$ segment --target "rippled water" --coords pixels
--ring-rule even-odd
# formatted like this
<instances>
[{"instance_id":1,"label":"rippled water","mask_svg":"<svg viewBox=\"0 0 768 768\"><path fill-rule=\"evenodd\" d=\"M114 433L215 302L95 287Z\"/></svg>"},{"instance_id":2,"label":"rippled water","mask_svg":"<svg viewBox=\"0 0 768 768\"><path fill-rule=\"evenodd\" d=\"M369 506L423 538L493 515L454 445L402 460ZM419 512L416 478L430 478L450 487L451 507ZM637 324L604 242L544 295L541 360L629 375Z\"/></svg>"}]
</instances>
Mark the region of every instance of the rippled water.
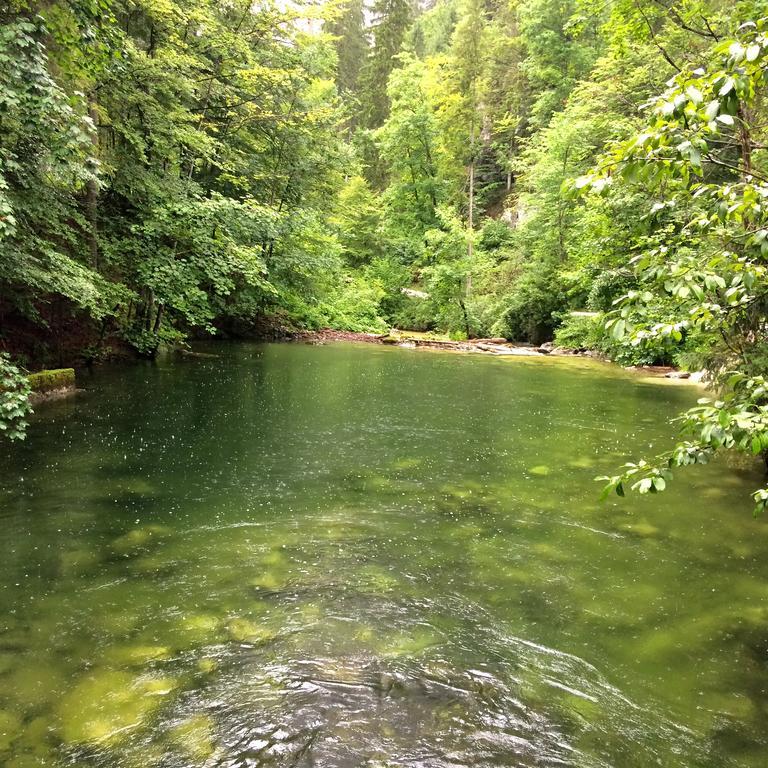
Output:
<instances>
[{"instance_id":1,"label":"rippled water","mask_svg":"<svg viewBox=\"0 0 768 768\"><path fill-rule=\"evenodd\" d=\"M664 496L598 504L595 477L640 452L654 451L674 432L669 418L699 395L695 388L648 383L611 368L578 360L495 359L364 346L242 345L212 347L219 357L104 369L85 385L89 391L68 402L40 408L25 445L0 448L0 763L11 768L45 766L175 768L190 766L244 767L518 766L751 768L768 764L768 520L752 520L747 491L761 479L754 468L713 467L684 474Z\"/></svg>"}]
</instances>

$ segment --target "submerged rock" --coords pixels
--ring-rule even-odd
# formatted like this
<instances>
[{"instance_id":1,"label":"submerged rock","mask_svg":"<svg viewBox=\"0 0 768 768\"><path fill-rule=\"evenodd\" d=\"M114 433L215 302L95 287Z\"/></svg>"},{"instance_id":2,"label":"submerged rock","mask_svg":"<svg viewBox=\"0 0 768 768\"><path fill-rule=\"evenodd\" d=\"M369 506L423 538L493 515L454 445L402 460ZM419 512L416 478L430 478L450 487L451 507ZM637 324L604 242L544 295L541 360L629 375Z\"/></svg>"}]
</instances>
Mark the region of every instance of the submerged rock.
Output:
<instances>
[{"instance_id":1,"label":"submerged rock","mask_svg":"<svg viewBox=\"0 0 768 768\"><path fill-rule=\"evenodd\" d=\"M197 715L172 727L168 735L169 741L180 751L197 764L201 763L208 759L215 751L214 723L210 717L205 715Z\"/></svg>"},{"instance_id":2,"label":"submerged rock","mask_svg":"<svg viewBox=\"0 0 768 768\"><path fill-rule=\"evenodd\" d=\"M438 644L438 638L430 631L424 628L420 628L408 633L401 633L386 639L379 649L380 655L384 657L407 657L416 656L422 653L428 649Z\"/></svg>"},{"instance_id":3,"label":"submerged rock","mask_svg":"<svg viewBox=\"0 0 768 768\"><path fill-rule=\"evenodd\" d=\"M165 646L151 645L127 645L110 648L105 654L104 658L106 663L121 666L144 666L153 661L166 660L171 657L171 649Z\"/></svg>"},{"instance_id":4,"label":"submerged rock","mask_svg":"<svg viewBox=\"0 0 768 768\"><path fill-rule=\"evenodd\" d=\"M272 571L266 571L266 572L250 581L251 585L259 590L272 591L277 591L283 589L285 585L285 578Z\"/></svg>"},{"instance_id":5,"label":"submerged rock","mask_svg":"<svg viewBox=\"0 0 768 768\"><path fill-rule=\"evenodd\" d=\"M143 527L134 529L124 534L116 539L112 542L112 549L118 554L124 556L131 556L156 544L169 535L170 531L167 527L159 525L152 524Z\"/></svg>"},{"instance_id":6,"label":"submerged rock","mask_svg":"<svg viewBox=\"0 0 768 768\"><path fill-rule=\"evenodd\" d=\"M199 659L196 666L199 671L204 674L210 674L214 672L218 667L218 663L215 659L209 658Z\"/></svg>"},{"instance_id":7,"label":"submerged rock","mask_svg":"<svg viewBox=\"0 0 768 768\"><path fill-rule=\"evenodd\" d=\"M4 752L10 749L11 743L22 733L22 721L19 715L14 712L6 710L0 710L0 753Z\"/></svg>"},{"instance_id":8,"label":"submerged rock","mask_svg":"<svg viewBox=\"0 0 768 768\"><path fill-rule=\"evenodd\" d=\"M27 656L23 661L19 662L4 681L3 686L6 692L27 709L34 709L45 706L49 701L65 688L65 679L61 667L40 659L34 660Z\"/></svg>"},{"instance_id":9,"label":"submerged rock","mask_svg":"<svg viewBox=\"0 0 768 768\"><path fill-rule=\"evenodd\" d=\"M210 614L197 614L184 617L170 629L170 633L173 638L173 644L176 649L183 649L212 644L221 639L222 620L218 617Z\"/></svg>"},{"instance_id":10,"label":"submerged rock","mask_svg":"<svg viewBox=\"0 0 768 768\"><path fill-rule=\"evenodd\" d=\"M86 549L75 549L61 553L59 560L62 576L78 575L92 568L99 563L101 559L99 555L92 550Z\"/></svg>"},{"instance_id":11,"label":"submerged rock","mask_svg":"<svg viewBox=\"0 0 768 768\"><path fill-rule=\"evenodd\" d=\"M260 644L268 642L272 640L276 637L276 632L270 629L243 618L235 618L230 621L227 626L227 630L231 638L237 642L251 644Z\"/></svg>"},{"instance_id":12,"label":"submerged rock","mask_svg":"<svg viewBox=\"0 0 768 768\"><path fill-rule=\"evenodd\" d=\"M137 678L124 671L101 670L80 682L59 701L56 711L60 724L60 733L65 742L73 744L100 743L116 743L125 738L128 732L142 725L164 702L166 696L177 687L177 682L171 678Z\"/></svg>"}]
</instances>

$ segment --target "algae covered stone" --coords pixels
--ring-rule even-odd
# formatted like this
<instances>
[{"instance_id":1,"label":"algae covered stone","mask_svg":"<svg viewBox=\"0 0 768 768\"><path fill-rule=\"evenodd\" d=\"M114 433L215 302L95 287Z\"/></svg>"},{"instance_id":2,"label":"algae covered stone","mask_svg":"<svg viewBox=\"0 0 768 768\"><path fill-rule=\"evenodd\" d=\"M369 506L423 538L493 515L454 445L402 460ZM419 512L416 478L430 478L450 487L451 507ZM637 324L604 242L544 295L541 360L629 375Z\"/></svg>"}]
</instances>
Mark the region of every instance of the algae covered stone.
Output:
<instances>
[{"instance_id":1,"label":"algae covered stone","mask_svg":"<svg viewBox=\"0 0 768 768\"><path fill-rule=\"evenodd\" d=\"M178 684L171 678L138 678L126 672L110 670L101 670L81 681L60 700L56 712L60 725L60 733L65 742L75 744L120 742L129 732L142 725L164 702L166 697Z\"/></svg>"},{"instance_id":2,"label":"algae covered stone","mask_svg":"<svg viewBox=\"0 0 768 768\"><path fill-rule=\"evenodd\" d=\"M272 571L266 571L265 573L251 580L251 585L258 589L268 591L277 591L285 587L285 578Z\"/></svg>"},{"instance_id":3,"label":"algae covered stone","mask_svg":"<svg viewBox=\"0 0 768 768\"><path fill-rule=\"evenodd\" d=\"M22 730L22 721L19 715L14 712L6 710L0 710L0 753L6 751L10 748L11 744L20 734Z\"/></svg>"},{"instance_id":4,"label":"algae covered stone","mask_svg":"<svg viewBox=\"0 0 768 768\"><path fill-rule=\"evenodd\" d=\"M118 555L129 556L153 546L169 535L169 529L164 526L151 524L146 526L129 531L117 538L112 543L112 548Z\"/></svg>"},{"instance_id":5,"label":"algae covered stone","mask_svg":"<svg viewBox=\"0 0 768 768\"><path fill-rule=\"evenodd\" d=\"M238 642L252 644L266 643L274 639L276 635L274 631L243 618L234 618L227 624L227 630L231 638Z\"/></svg>"},{"instance_id":6,"label":"algae covered stone","mask_svg":"<svg viewBox=\"0 0 768 768\"><path fill-rule=\"evenodd\" d=\"M203 762L209 758L215 750L214 724L212 719L205 715L196 715L172 727L169 732L169 741L189 758L197 763Z\"/></svg>"},{"instance_id":7,"label":"algae covered stone","mask_svg":"<svg viewBox=\"0 0 768 768\"><path fill-rule=\"evenodd\" d=\"M106 652L104 658L106 663L121 666L143 666L154 661L167 660L171 655L171 650L167 646L153 645L127 645L112 647Z\"/></svg>"}]
</instances>

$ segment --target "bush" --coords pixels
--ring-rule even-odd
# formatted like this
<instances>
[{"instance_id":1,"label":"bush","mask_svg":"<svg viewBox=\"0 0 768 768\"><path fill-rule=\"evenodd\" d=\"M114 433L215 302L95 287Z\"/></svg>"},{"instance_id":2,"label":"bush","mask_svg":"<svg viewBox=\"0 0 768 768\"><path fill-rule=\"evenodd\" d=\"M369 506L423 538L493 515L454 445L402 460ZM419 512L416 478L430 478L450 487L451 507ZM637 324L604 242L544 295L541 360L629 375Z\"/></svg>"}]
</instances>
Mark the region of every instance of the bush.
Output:
<instances>
[{"instance_id":1,"label":"bush","mask_svg":"<svg viewBox=\"0 0 768 768\"><path fill-rule=\"evenodd\" d=\"M602 345L605 334L602 315L579 315L569 314L555 331L554 342L556 346L574 350L587 349L597 349Z\"/></svg>"},{"instance_id":2,"label":"bush","mask_svg":"<svg viewBox=\"0 0 768 768\"><path fill-rule=\"evenodd\" d=\"M556 274L542 267L538 272L530 271L525 273L504 303L501 316L492 329L492 334L519 341L527 341L537 344L552 339L558 316L566 308L566 299Z\"/></svg>"},{"instance_id":3,"label":"bush","mask_svg":"<svg viewBox=\"0 0 768 768\"><path fill-rule=\"evenodd\" d=\"M604 327L605 316L601 313L596 315L568 314L555 332L555 345L576 350L587 349L597 351L622 366L669 365L674 361L676 348L660 340L647 341L639 345L634 345L626 341L615 341Z\"/></svg>"},{"instance_id":4,"label":"bush","mask_svg":"<svg viewBox=\"0 0 768 768\"><path fill-rule=\"evenodd\" d=\"M392 326L403 330L424 331L430 331L435 329L436 325L435 308L431 299L408 296L402 293L402 298L396 310L390 313L387 318Z\"/></svg>"},{"instance_id":5,"label":"bush","mask_svg":"<svg viewBox=\"0 0 768 768\"><path fill-rule=\"evenodd\" d=\"M502 220L494 219L487 219L481 229L478 244L479 248L487 252L496 251L511 243L514 235L512 228Z\"/></svg>"},{"instance_id":6,"label":"bush","mask_svg":"<svg viewBox=\"0 0 768 768\"><path fill-rule=\"evenodd\" d=\"M11 440L21 440L25 438L27 425L26 417L32 411L29 401L29 396L31 391L30 384L27 378L17 366L12 363L10 357L4 353L0 353L0 434Z\"/></svg>"}]
</instances>

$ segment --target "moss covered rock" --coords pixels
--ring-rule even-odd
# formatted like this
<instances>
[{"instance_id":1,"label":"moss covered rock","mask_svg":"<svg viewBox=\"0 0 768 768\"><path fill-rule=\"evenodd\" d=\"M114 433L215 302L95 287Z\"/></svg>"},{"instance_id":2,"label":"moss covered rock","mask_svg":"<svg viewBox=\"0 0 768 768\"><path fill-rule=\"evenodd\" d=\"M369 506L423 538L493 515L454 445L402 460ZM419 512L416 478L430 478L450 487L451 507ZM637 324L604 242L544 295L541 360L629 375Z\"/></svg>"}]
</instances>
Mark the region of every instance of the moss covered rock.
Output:
<instances>
[{"instance_id":1,"label":"moss covered rock","mask_svg":"<svg viewBox=\"0 0 768 768\"><path fill-rule=\"evenodd\" d=\"M118 554L125 556L133 555L146 550L158 544L161 540L169 535L170 531L166 526L151 524L127 532L116 539L112 543L112 549Z\"/></svg>"},{"instance_id":2,"label":"moss covered rock","mask_svg":"<svg viewBox=\"0 0 768 768\"><path fill-rule=\"evenodd\" d=\"M37 393L47 393L55 390L70 389L75 388L75 371L71 368L66 368L62 369L57 369L45 370L35 373L29 374L27 378L33 391Z\"/></svg>"},{"instance_id":3,"label":"moss covered rock","mask_svg":"<svg viewBox=\"0 0 768 768\"><path fill-rule=\"evenodd\" d=\"M100 670L82 681L69 691L60 701L56 710L60 724L60 734L65 742L72 744L97 743L117 743L134 729L142 725L164 702L167 696L176 686L176 681L170 678L137 678L125 672L109 670Z\"/></svg>"},{"instance_id":4,"label":"moss covered rock","mask_svg":"<svg viewBox=\"0 0 768 768\"><path fill-rule=\"evenodd\" d=\"M110 648L105 654L105 661L110 664L127 667L134 666L144 666L154 661L159 661L166 660L171 657L171 649L165 646L153 645L126 645Z\"/></svg>"},{"instance_id":5,"label":"moss covered rock","mask_svg":"<svg viewBox=\"0 0 768 768\"><path fill-rule=\"evenodd\" d=\"M14 712L6 710L0 710L0 753L8 750L11 744L20 734L22 730L22 722L20 717Z\"/></svg>"},{"instance_id":6,"label":"moss covered rock","mask_svg":"<svg viewBox=\"0 0 768 768\"><path fill-rule=\"evenodd\" d=\"M243 618L234 618L228 623L227 628L230 637L237 642L249 644L257 644L269 642L275 638L276 633L270 629Z\"/></svg>"},{"instance_id":7,"label":"moss covered rock","mask_svg":"<svg viewBox=\"0 0 768 768\"><path fill-rule=\"evenodd\" d=\"M169 733L169 739L176 748L197 764L202 763L212 755L215 749L214 732L214 724L211 718L205 715L197 715L172 727Z\"/></svg>"}]
</instances>

